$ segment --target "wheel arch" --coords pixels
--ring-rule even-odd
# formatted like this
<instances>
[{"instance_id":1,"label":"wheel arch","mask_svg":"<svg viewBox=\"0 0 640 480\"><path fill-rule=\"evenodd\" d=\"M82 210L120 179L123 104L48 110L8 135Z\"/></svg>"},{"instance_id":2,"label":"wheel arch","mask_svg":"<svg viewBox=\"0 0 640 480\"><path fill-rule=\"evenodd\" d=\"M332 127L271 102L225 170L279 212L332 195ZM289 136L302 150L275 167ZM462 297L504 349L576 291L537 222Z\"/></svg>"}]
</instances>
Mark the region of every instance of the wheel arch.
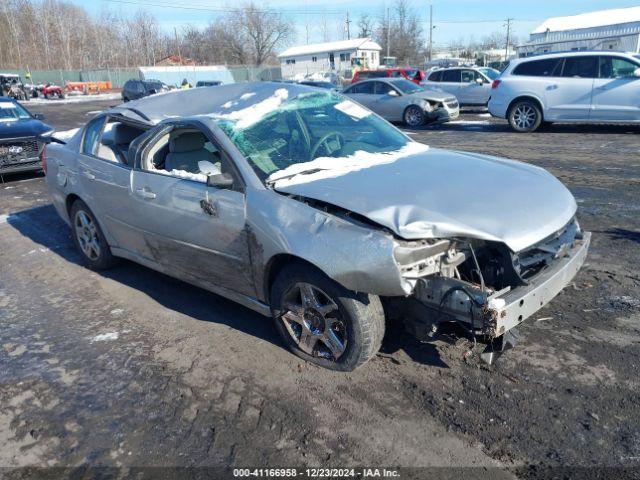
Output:
<instances>
[{"instance_id":1,"label":"wheel arch","mask_svg":"<svg viewBox=\"0 0 640 480\"><path fill-rule=\"evenodd\" d=\"M80 196L74 193L70 193L65 199L65 207L67 214L70 218L71 209L73 204L78 200L82 200Z\"/></svg>"},{"instance_id":2,"label":"wheel arch","mask_svg":"<svg viewBox=\"0 0 640 480\"><path fill-rule=\"evenodd\" d=\"M519 101L528 100L533 102L537 105L540 110L542 116L542 120L545 120L544 108L543 104L541 100L535 96L531 94L522 94L513 99L509 104L506 112L507 118L508 118L514 105Z\"/></svg>"},{"instance_id":3,"label":"wheel arch","mask_svg":"<svg viewBox=\"0 0 640 480\"><path fill-rule=\"evenodd\" d=\"M261 291L266 301L270 304L271 289L279 273L286 267L295 263L302 264L319 272L328 277L328 275L321 268L309 261L299 256L288 253L279 253L270 258L265 266L263 274Z\"/></svg>"}]
</instances>

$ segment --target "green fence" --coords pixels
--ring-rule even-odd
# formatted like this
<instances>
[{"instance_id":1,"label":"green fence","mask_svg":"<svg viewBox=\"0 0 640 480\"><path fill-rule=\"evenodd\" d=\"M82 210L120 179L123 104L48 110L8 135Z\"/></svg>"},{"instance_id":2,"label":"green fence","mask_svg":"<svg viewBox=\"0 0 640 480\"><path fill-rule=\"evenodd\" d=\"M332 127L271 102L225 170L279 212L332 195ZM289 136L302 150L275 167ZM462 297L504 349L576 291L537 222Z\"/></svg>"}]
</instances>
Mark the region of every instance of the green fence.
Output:
<instances>
[{"instance_id":1,"label":"green fence","mask_svg":"<svg viewBox=\"0 0 640 480\"><path fill-rule=\"evenodd\" d=\"M63 85L67 82L88 81L110 81L113 88L121 88L126 81L132 78L139 78L139 72L137 68L116 68L112 69L78 70L31 70L31 79L34 84L49 83L54 83L59 85ZM230 66L228 68L236 82L254 81L275 80L282 79L281 67ZM18 73L25 81L27 70L8 70L0 69L0 72L11 73Z\"/></svg>"}]
</instances>

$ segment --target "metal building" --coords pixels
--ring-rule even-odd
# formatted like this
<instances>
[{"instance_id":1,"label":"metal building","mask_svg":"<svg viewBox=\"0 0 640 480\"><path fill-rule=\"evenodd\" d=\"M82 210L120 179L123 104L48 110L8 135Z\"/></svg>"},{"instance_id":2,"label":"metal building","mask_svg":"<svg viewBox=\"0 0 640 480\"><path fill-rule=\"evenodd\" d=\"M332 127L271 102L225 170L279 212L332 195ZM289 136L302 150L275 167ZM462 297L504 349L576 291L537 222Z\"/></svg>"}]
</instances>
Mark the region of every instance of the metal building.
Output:
<instances>
[{"instance_id":1,"label":"metal building","mask_svg":"<svg viewBox=\"0 0 640 480\"><path fill-rule=\"evenodd\" d=\"M550 18L546 20L531 33L529 41L517 47L519 57L548 53L566 51L593 50L606 50L632 52L636 53L640 52L640 7L625 8L605 10L570 16Z\"/></svg>"}]
</instances>

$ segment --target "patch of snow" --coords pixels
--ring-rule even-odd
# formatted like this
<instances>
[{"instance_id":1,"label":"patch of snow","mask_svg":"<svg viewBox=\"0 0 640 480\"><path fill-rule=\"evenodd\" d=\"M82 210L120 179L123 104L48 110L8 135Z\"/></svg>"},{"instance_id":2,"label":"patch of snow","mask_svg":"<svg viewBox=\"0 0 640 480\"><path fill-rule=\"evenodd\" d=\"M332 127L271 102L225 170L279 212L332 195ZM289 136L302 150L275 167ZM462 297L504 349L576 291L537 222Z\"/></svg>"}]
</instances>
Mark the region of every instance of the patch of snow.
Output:
<instances>
[{"instance_id":1,"label":"patch of snow","mask_svg":"<svg viewBox=\"0 0 640 480\"><path fill-rule=\"evenodd\" d=\"M242 95L240 97L241 100L246 100L250 98L256 94L254 92L250 92Z\"/></svg>"},{"instance_id":2,"label":"patch of snow","mask_svg":"<svg viewBox=\"0 0 640 480\"><path fill-rule=\"evenodd\" d=\"M336 104L334 108L357 120L364 118L368 116L372 113L364 108L353 102L348 100L346 100L337 104Z\"/></svg>"},{"instance_id":3,"label":"patch of snow","mask_svg":"<svg viewBox=\"0 0 640 480\"><path fill-rule=\"evenodd\" d=\"M63 99L58 99L52 100L40 98L35 98L25 102L26 106L33 104L46 104L50 105L59 104L80 103L96 101L113 100L121 100L121 93L103 93L101 94L96 94L72 96L68 96Z\"/></svg>"},{"instance_id":4,"label":"patch of snow","mask_svg":"<svg viewBox=\"0 0 640 480\"><path fill-rule=\"evenodd\" d=\"M124 311L122 308L117 308L110 311L110 315L114 316L118 316L125 312Z\"/></svg>"},{"instance_id":5,"label":"patch of snow","mask_svg":"<svg viewBox=\"0 0 640 480\"><path fill-rule=\"evenodd\" d=\"M91 339L91 343L95 342L116 340L120 337L118 332L110 332L108 333L100 334L95 336Z\"/></svg>"},{"instance_id":6,"label":"patch of snow","mask_svg":"<svg viewBox=\"0 0 640 480\"><path fill-rule=\"evenodd\" d=\"M248 107L228 113L212 114L216 117L236 121L235 127L242 129L249 127L253 125L261 120L270 113L279 108L283 102L287 99L289 94L288 90L284 88L280 88L275 91L273 95L260 102L253 104Z\"/></svg>"},{"instance_id":7,"label":"patch of snow","mask_svg":"<svg viewBox=\"0 0 640 480\"><path fill-rule=\"evenodd\" d=\"M92 111L86 112L86 115L93 115L98 114L103 112L103 110L94 110Z\"/></svg>"},{"instance_id":8,"label":"patch of snow","mask_svg":"<svg viewBox=\"0 0 640 480\"><path fill-rule=\"evenodd\" d=\"M169 176L206 183L207 179L207 175L200 173L193 173L182 170L178 170L174 169L170 171L163 169L156 169L152 162L149 166L149 170L159 174Z\"/></svg>"},{"instance_id":9,"label":"patch of snow","mask_svg":"<svg viewBox=\"0 0 640 480\"><path fill-rule=\"evenodd\" d=\"M478 117L489 118L493 116L489 113L481 113L483 114L479 114Z\"/></svg>"},{"instance_id":10,"label":"patch of snow","mask_svg":"<svg viewBox=\"0 0 640 480\"><path fill-rule=\"evenodd\" d=\"M640 21L640 6L633 7L604 10L580 14L571 16L557 17L550 18L546 20L539 26L530 33L535 34L570 30L591 28L603 26L636 22Z\"/></svg>"},{"instance_id":11,"label":"patch of snow","mask_svg":"<svg viewBox=\"0 0 640 480\"><path fill-rule=\"evenodd\" d=\"M448 124L467 125L490 125L490 122L486 121L487 120L474 121L458 120L454 120L456 121L452 121L448 122Z\"/></svg>"},{"instance_id":12,"label":"patch of snow","mask_svg":"<svg viewBox=\"0 0 640 480\"><path fill-rule=\"evenodd\" d=\"M75 128L73 129L61 131L55 131L53 135L56 138L63 140L67 140L73 137L80 129L79 128Z\"/></svg>"},{"instance_id":13,"label":"patch of snow","mask_svg":"<svg viewBox=\"0 0 640 480\"><path fill-rule=\"evenodd\" d=\"M357 151L353 154L345 157L320 157L308 162L294 164L273 173L267 178L267 182L273 183L275 189L306 183L328 178L333 178L377 165L392 163L403 157L426 152L430 147L421 143L410 141L401 149L389 152L373 152ZM316 169L320 171L308 174L296 175L302 172Z\"/></svg>"}]
</instances>

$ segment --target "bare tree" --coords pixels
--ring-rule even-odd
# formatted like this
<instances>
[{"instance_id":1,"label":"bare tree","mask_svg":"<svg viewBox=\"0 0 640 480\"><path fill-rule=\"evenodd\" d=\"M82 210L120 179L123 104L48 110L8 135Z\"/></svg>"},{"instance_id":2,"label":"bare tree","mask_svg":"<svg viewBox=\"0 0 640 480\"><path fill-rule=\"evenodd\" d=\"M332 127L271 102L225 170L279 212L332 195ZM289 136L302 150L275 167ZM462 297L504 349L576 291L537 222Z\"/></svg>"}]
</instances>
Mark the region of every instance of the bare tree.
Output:
<instances>
[{"instance_id":1,"label":"bare tree","mask_svg":"<svg viewBox=\"0 0 640 480\"><path fill-rule=\"evenodd\" d=\"M387 49L387 39L389 36L390 51L390 55L397 57L399 64L416 64L423 60L423 54L422 56L424 42L423 35L423 30L419 17L407 0L395 0L391 10L390 24L387 23L387 15L381 15L381 19L374 32L374 39L382 46L385 53Z\"/></svg>"},{"instance_id":2,"label":"bare tree","mask_svg":"<svg viewBox=\"0 0 640 480\"><path fill-rule=\"evenodd\" d=\"M364 14L360 16L357 24L358 28L358 38L367 38L372 36L374 29L374 21L368 14Z\"/></svg>"}]
</instances>

